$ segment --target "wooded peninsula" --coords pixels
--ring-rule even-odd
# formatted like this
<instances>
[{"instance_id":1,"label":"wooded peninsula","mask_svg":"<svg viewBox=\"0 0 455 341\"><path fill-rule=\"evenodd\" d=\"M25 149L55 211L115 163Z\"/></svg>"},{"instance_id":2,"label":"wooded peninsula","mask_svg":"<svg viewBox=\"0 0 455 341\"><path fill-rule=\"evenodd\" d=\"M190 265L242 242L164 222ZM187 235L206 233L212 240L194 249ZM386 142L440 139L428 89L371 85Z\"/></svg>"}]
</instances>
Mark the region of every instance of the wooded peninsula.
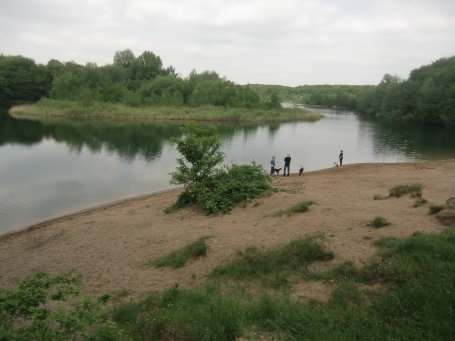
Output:
<instances>
[{"instance_id":1,"label":"wooded peninsula","mask_svg":"<svg viewBox=\"0 0 455 341\"><path fill-rule=\"evenodd\" d=\"M73 61L62 62L52 58L46 65L36 63L33 59L22 56L7 56L0 53L0 105L14 115L37 116L64 116L172 119L250 121L318 120L320 115L299 109L281 107L282 101L309 105L353 109L361 114L378 116L388 119L444 125L450 127L455 126L455 56L442 58L428 65L424 65L412 70L407 80L386 73L378 85L306 85L294 87L256 84L239 85L221 76L215 71L205 71L198 73L195 69L185 78L172 66L164 67L161 58L149 50L136 57L130 49L115 52L112 64L99 66L95 63L79 64Z\"/></svg>"}]
</instances>

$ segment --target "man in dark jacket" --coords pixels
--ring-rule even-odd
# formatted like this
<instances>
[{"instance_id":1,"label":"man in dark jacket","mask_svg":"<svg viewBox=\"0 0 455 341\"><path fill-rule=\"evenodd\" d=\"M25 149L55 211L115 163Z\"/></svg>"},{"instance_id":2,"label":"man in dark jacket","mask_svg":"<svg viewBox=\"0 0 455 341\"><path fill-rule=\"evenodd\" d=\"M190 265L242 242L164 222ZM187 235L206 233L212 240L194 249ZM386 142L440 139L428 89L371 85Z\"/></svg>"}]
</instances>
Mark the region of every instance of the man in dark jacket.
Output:
<instances>
[{"instance_id":1,"label":"man in dark jacket","mask_svg":"<svg viewBox=\"0 0 455 341\"><path fill-rule=\"evenodd\" d=\"M286 176L286 169L287 171L287 176L289 176L290 170L290 165L291 159L290 154L286 154L288 155L284 158L284 169L283 176Z\"/></svg>"}]
</instances>

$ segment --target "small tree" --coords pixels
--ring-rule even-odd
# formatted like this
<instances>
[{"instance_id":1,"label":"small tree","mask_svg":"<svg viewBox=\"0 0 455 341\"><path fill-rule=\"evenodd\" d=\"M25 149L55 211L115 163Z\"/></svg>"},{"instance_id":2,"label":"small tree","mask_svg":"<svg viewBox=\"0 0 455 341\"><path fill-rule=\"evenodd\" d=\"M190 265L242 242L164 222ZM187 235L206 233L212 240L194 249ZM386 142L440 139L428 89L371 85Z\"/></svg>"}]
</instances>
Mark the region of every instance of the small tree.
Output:
<instances>
[{"instance_id":1,"label":"small tree","mask_svg":"<svg viewBox=\"0 0 455 341\"><path fill-rule=\"evenodd\" d=\"M176 171L171 174L170 184L183 185L188 195L193 195L196 186L214 176L216 172L216 167L222 163L225 157L224 153L220 151L221 144L219 140L220 139L215 126L203 127L191 123L179 128L184 136L180 138L171 138L171 141L177 144L177 149L183 157L177 159L178 166Z\"/></svg>"},{"instance_id":2,"label":"small tree","mask_svg":"<svg viewBox=\"0 0 455 341\"><path fill-rule=\"evenodd\" d=\"M192 123L180 128L185 135L181 138L170 139L177 144L177 149L184 157L177 159L178 166L176 172L171 173L170 184L185 185L185 191L181 193L176 203L164 211L169 213L184 206L189 203L197 203L208 213L215 213L219 211L226 213L232 210L236 203L249 200L271 189L271 179L261 165L257 165L253 160L252 165L236 165L217 167L223 162L225 155L220 149L221 145L216 127L212 126L206 127L201 127Z\"/></svg>"}]
</instances>

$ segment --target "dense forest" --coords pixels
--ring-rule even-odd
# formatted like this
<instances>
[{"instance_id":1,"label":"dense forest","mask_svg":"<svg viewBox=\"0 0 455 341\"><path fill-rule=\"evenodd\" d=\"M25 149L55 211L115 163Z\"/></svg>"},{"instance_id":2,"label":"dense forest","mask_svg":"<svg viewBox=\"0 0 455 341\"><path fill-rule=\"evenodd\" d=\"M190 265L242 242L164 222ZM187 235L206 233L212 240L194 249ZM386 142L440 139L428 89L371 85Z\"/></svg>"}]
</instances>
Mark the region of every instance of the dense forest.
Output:
<instances>
[{"instance_id":1,"label":"dense forest","mask_svg":"<svg viewBox=\"0 0 455 341\"><path fill-rule=\"evenodd\" d=\"M378 116L394 120L420 122L443 125L452 127L455 126L455 56L448 58L442 58L434 62L430 65L425 65L411 71L407 80L400 79L399 77L386 74L378 85L363 92L358 96L357 103L357 110L361 113Z\"/></svg>"},{"instance_id":2,"label":"dense forest","mask_svg":"<svg viewBox=\"0 0 455 341\"><path fill-rule=\"evenodd\" d=\"M32 59L21 56L10 56L0 55L0 102L3 107L8 107L12 104L34 102L43 97L59 100L79 101L84 105L88 106L95 101L115 103L121 103L131 107L152 106L180 106L184 105L194 107L209 105L228 107L275 109L280 107L280 99L275 95L263 98L248 86L235 84L213 71L206 71L198 73L194 70L185 78L180 77L172 66L164 68L160 57L149 51L144 52L136 57L130 49L115 52L112 64L97 66L95 62L80 65L72 61L68 62L61 62L52 58L46 65L38 64Z\"/></svg>"}]
</instances>

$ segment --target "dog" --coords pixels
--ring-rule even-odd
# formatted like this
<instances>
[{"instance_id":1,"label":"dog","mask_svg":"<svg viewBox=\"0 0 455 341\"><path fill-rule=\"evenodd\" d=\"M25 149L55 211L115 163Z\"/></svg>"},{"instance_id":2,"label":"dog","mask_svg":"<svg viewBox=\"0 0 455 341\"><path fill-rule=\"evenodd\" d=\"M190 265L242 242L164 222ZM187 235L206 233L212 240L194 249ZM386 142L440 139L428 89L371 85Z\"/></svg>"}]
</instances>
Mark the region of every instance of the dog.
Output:
<instances>
[{"instance_id":1,"label":"dog","mask_svg":"<svg viewBox=\"0 0 455 341\"><path fill-rule=\"evenodd\" d=\"M333 163L334 167L339 167L339 164L336 162Z\"/></svg>"},{"instance_id":2,"label":"dog","mask_svg":"<svg viewBox=\"0 0 455 341\"><path fill-rule=\"evenodd\" d=\"M272 175L276 175L274 174L278 175L281 170L281 168L273 168L272 173Z\"/></svg>"},{"instance_id":3,"label":"dog","mask_svg":"<svg viewBox=\"0 0 455 341\"><path fill-rule=\"evenodd\" d=\"M303 173L304 169L301 165L299 171L299 176Z\"/></svg>"}]
</instances>

